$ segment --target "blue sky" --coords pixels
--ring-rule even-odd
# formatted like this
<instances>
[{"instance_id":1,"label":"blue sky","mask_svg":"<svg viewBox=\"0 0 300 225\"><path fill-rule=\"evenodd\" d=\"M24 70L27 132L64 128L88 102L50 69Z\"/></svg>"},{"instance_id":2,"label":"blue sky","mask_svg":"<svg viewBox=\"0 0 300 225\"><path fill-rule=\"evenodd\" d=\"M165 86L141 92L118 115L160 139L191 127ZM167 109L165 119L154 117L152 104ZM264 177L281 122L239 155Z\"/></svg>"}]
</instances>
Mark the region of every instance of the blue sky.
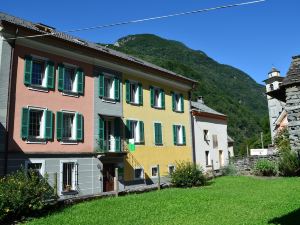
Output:
<instances>
[{"instance_id":1,"label":"blue sky","mask_svg":"<svg viewBox=\"0 0 300 225\"><path fill-rule=\"evenodd\" d=\"M299 26L300 16L300 0L268 0L264 3L204 13L147 22L136 24L83 32L74 33L74 35L91 41L105 43L113 43L119 38L129 34L150 33L169 39L181 41L192 49L201 50L219 62L237 67L247 73L260 83L266 78L268 72L274 64L285 76L291 61L291 56L300 54L300 30ZM103 1L95 0L75 1L51 0L45 4L38 0L29 0L25 1L15 0L1 0L0 10L7 13L35 22L41 22L55 27L59 30L67 30L124 21L192 10L249 1L247 0L155 0L147 1L141 0L115 1L117 0Z\"/></svg>"}]
</instances>

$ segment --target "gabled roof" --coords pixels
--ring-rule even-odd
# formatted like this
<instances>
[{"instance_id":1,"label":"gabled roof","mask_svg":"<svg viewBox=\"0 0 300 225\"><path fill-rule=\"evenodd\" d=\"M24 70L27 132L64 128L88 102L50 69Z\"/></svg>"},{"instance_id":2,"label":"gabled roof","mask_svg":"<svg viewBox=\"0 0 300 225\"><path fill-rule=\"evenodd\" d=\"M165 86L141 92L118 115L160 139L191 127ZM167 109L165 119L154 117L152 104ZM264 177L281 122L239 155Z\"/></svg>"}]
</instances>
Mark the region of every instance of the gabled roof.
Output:
<instances>
[{"instance_id":1,"label":"gabled roof","mask_svg":"<svg viewBox=\"0 0 300 225\"><path fill-rule=\"evenodd\" d=\"M87 41L77 37L58 31L53 28L40 23L36 23L30 22L20 18L6 14L7 13L0 12L0 24L9 24L21 27L33 32L36 34L48 34L47 37L53 37L84 47L98 51L100 53L108 54L115 57L128 61L132 63L140 65L144 67L148 67L167 74L173 76L173 78L178 78L192 84L197 84L198 82L192 79L188 78L184 76L163 68L148 62L132 56L113 50L92 42ZM47 29L40 29L44 26Z\"/></svg>"},{"instance_id":2,"label":"gabled roof","mask_svg":"<svg viewBox=\"0 0 300 225\"><path fill-rule=\"evenodd\" d=\"M288 86L300 83L300 55L292 57L292 59L293 59L288 72L282 83L282 86Z\"/></svg>"},{"instance_id":3,"label":"gabled roof","mask_svg":"<svg viewBox=\"0 0 300 225\"><path fill-rule=\"evenodd\" d=\"M227 116L224 114L220 113L209 107L202 102L198 102L200 101L196 102L193 101L191 102L192 110L193 108L197 110L197 111L204 112L211 114L222 116Z\"/></svg>"}]
</instances>

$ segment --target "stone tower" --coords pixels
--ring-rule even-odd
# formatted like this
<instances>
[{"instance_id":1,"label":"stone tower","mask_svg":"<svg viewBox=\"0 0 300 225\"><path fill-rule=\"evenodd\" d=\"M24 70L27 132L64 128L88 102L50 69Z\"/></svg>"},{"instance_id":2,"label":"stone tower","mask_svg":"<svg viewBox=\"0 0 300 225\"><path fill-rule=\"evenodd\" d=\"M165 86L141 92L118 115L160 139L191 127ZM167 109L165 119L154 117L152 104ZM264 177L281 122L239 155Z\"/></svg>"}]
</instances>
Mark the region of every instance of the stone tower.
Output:
<instances>
[{"instance_id":1,"label":"stone tower","mask_svg":"<svg viewBox=\"0 0 300 225\"><path fill-rule=\"evenodd\" d=\"M278 117L283 110L285 105L285 103L275 98L271 97L269 95L267 96L269 115L270 129L271 133L272 145L273 143L275 134L275 122ZM279 85L282 83L283 79L284 78L280 76L280 71L273 67L269 73L268 74L268 78L264 81L266 85L266 91L267 93L278 90L279 89Z\"/></svg>"}]
</instances>

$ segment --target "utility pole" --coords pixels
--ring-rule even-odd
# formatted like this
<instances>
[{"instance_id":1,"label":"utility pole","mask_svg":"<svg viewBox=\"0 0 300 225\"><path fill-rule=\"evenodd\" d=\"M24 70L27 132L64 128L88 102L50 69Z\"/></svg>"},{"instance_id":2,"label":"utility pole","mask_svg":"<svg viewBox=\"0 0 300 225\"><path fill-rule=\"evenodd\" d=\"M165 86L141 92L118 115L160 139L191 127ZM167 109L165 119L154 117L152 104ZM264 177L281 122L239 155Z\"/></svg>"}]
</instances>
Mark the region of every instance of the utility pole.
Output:
<instances>
[{"instance_id":1,"label":"utility pole","mask_svg":"<svg viewBox=\"0 0 300 225\"><path fill-rule=\"evenodd\" d=\"M263 132L261 132L261 137L262 149L264 149L263 136Z\"/></svg>"}]
</instances>

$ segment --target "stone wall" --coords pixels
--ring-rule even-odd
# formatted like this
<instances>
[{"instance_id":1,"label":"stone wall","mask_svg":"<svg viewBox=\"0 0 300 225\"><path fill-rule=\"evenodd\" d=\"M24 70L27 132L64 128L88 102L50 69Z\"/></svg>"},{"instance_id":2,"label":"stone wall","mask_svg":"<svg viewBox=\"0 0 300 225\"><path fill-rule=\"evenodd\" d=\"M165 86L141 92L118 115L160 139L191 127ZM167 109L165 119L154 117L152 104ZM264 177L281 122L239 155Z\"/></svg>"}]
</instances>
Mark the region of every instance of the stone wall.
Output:
<instances>
[{"instance_id":1,"label":"stone wall","mask_svg":"<svg viewBox=\"0 0 300 225\"><path fill-rule=\"evenodd\" d=\"M288 123L289 137L292 150L297 151L299 155L300 151L300 86L295 86L293 87L288 87L286 90L286 109L288 116Z\"/></svg>"},{"instance_id":2,"label":"stone wall","mask_svg":"<svg viewBox=\"0 0 300 225\"><path fill-rule=\"evenodd\" d=\"M236 167L238 174L247 175L249 175L253 173L253 169L255 165L258 160L265 159L270 161L277 162L279 158L279 156L277 155L269 155L265 156L257 156L241 157L237 157L231 158L230 163Z\"/></svg>"}]
</instances>

